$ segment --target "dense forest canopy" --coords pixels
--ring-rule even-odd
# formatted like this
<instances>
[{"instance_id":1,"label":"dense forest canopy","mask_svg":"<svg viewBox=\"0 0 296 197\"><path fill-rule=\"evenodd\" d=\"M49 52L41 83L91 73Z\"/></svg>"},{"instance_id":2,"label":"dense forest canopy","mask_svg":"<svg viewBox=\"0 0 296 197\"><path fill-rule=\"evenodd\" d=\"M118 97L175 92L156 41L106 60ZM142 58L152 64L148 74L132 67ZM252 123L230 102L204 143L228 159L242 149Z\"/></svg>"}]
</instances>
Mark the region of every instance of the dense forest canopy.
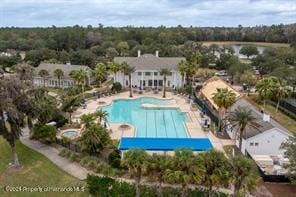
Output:
<instances>
[{"instance_id":1,"label":"dense forest canopy","mask_svg":"<svg viewBox=\"0 0 296 197\"><path fill-rule=\"evenodd\" d=\"M153 27L123 27L119 28L98 26L100 27L94 27L90 26L86 27L77 26L69 27L27 28L0 28L0 51L12 51L17 52L12 56L0 56L0 66L4 68L8 66L12 66L23 61L20 55L19 51L25 51L26 53L24 61L34 66L38 66L40 62L55 63L65 63L89 65L92 69L97 63L110 61L115 56L136 56L139 49L143 53L154 53L157 49L161 56L182 56L190 60L194 54L198 53L200 67L208 68L213 67L219 70L226 69L234 77L236 73L240 73L246 67L238 61L238 57L233 55L233 50L228 46L220 46L213 44L209 46L205 46L200 43L202 41L234 41L257 42L273 42L286 43L290 44L293 48L271 49L267 50L262 54L252 60L252 65L264 74L276 73L289 78L293 84L295 81L294 71L296 62L296 24L290 25L279 25L267 26L245 27L240 26L235 28L217 27L183 27L181 26L168 28L163 26L155 28ZM214 55L218 50L220 57L218 58Z\"/></svg>"},{"instance_id":2,"label":"dense forest canopy","mask_svg":"<svg viewBox=\"0 0 296 197\"><path fill-rule=\"evenodd\" d=\"M296 42L296 24L286 25L281 25L246 27L239 26L235 27L184 27L180 26L174 27L169 27L161 26L156 28L152 27L123 27L119 28L113 27L103 27L103 25L96 27L89 26L83 27L77 25L72 27L56 27L54 26L46 28L18 28L14 27L0 28L0 50L13 49L26 51L45 47L56 51L64 50L68 52L71 50L86 49L93 47L97 47L97 52L101 53L108 48L114 48L118 51L119 50L127 49L131 52L135 48L141 48L150 52L156 48L160 48L177 46L183 44L187 41L241 41L274 42L292 43ZM164 50L159 50L163 52L163 56L168 54ZM119 42L128 42L123 44Z\"/></svg>"}]
</instances>

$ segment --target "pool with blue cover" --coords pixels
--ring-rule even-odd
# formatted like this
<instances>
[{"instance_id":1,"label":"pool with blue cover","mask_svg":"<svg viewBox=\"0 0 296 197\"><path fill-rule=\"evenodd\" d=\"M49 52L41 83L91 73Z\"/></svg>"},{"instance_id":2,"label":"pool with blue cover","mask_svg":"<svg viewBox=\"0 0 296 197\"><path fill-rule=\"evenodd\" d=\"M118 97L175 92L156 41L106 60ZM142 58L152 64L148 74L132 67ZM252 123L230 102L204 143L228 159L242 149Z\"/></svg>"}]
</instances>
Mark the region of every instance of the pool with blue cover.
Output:
<instances>
[{"instance_id":1,"label":"pool with blue cover","mask_svg":"<svg viewBox=\"0 0 296 197\"><path fill-rule=\"evenodd\" d=\"M194 151L204 151L212 149L212 145L209 139L207 138L138 138L124 137L120 139L119 150L123 151L125 150L138 148L136 149L142 149L150 151L172 151L177 149L186 148L190 149Z\"/></svg>"}]
</instances>

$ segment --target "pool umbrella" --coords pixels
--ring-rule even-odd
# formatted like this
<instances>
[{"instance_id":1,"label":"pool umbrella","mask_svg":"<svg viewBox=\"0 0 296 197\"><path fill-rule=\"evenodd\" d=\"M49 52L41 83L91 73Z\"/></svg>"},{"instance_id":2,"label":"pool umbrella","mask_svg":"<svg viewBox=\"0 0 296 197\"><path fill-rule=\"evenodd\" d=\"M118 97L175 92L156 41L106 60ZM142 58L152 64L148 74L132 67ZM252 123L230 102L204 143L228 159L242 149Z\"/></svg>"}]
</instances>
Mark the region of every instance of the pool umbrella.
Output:
<instances>
[{"instance_id":1,"label":"pool umbrella","mask_svg":"<svg viewBox=\"0 0 296 197\"><path fill-rule=\"evenodd\" d=\"M119 130L123 130L122 131L121 137L123 135L123 131L127 130L131 128L130 126L126 124L123 124L119 126Z\"/></svg>"}]
</instances>

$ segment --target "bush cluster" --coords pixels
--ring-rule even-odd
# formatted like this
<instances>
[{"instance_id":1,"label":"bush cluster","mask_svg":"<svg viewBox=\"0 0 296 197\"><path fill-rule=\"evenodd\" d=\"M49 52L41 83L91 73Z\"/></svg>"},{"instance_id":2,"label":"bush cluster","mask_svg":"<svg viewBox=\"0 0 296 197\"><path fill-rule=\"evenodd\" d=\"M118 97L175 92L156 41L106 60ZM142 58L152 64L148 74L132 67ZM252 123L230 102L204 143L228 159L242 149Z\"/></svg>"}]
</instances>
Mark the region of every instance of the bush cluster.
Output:
<instances>
[{"instance_id":1,"label":"bush cluster","mask_svg":"<svg viewBox=\"0 0 296 197\"><path fill-rule=\"evenodd\" d=\"M36 123L33 127L32 131L32 135L30 136L34 139L37 139L41 141L46 143L50 143L54 142L56 138L56 134L57 132L56 127L53 126L40 123Z\"/></svg>"},{"instance_id":2,"label":"bush cluster","mask_svg":"<svg viewBox=\"0 0 296 197\"><path fill-rule=\"evenodd\" d=\"M121 157L120 152L119 150L115 150L111 152L108 157L108 162L112 167L116 168L120 168L121 161Z\"/></svg>"},{"instance_id":3,"label":"bush cluster","mask_svg":"<svg viewBox=\"0 0 296 197\"><path fill-rule=\"evenodd\" d=\"M120 176L125 172L121 169L115 168L104 162L99 160L98 158L84 154L77 153L65 148L59 154L60 156L68 158L70 161L79 163L82 166L94 172L103 174L106 176L110 176L115 177Z\"/></svg>"}]
</instances>

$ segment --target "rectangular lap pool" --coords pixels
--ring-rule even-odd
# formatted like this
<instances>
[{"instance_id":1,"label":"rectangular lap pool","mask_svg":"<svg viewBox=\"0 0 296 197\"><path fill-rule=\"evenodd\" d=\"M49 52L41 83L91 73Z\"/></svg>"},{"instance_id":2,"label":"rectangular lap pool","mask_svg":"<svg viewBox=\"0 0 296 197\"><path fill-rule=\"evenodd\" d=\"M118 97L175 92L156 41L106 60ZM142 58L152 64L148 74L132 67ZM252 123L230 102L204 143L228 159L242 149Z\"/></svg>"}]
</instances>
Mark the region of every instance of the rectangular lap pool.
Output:
<instances>
[{"instance_id":1,"label":"rectangular lap pool","mask_svg":"<svg viewBox=\"0 0 296 197\"><path fill-rule=\"evenodd\" d=\"M187 132L185 128L186 115L176 108L157 108L157 104L158 105L162 105L172 104L173 100L163 100L150 97L141 97L143 98L131 99L122 99L116 100L110 105L103 108L109 114L107 120L111 123L128 123L133 125L136 129L136 137L142 137L165 138L187 138ZM142 104L152 104L156 107L152 108L148 108L142 107Z\"/></svg>"}]
</instances>

